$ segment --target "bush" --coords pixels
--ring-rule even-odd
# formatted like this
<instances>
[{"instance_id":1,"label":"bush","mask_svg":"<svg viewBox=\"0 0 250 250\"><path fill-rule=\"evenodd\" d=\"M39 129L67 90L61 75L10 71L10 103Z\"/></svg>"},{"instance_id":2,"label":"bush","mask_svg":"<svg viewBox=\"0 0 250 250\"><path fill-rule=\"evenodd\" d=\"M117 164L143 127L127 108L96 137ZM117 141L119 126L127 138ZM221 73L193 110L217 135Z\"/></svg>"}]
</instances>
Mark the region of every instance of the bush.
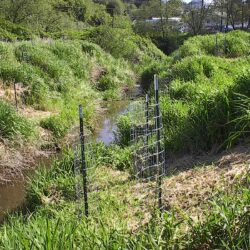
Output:
<instances>
[{"instance_id":1,"label":"bush","mask_svg":"<svg viewBox=\"0 0 250 250\"><path fill-rule=\"evenodd\" d=\"M152 59L162 59L166 56L149 40L145 38L141 38L141 37L133 33L132 30L127 29L115 28L111 29L109 26L104 26L97 29L93 30L89 37L90 41L91 41L97 44L116 58L122 58L127 60L137 65L140 61L143 65L146 56Z\"/></svg>"},{"instance_id":2,"label":"bush","mask_svg":"<svg viewBox=\"0 0 250 250\"><path fill-rule=\"evenodd\" d=\"M0 19L0 39L7 40L7 41L24 40L31 39L33 36L34 32L33 32L25 27L21 26L22 25L15 24L3 19Z\"/></svg>"}]
</instances>

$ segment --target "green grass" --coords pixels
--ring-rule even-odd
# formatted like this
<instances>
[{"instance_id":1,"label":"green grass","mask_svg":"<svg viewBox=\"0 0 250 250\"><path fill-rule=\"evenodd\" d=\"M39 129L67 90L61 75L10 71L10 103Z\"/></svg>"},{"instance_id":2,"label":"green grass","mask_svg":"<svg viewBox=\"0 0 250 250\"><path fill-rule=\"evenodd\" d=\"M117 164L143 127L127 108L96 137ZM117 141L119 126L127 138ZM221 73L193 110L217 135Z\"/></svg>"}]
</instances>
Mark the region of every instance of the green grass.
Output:
<instances>
[{"instance_id":1,"label":"green grass","mask_svg":"<svg viewBox=\"0 0 250 250\"><path fill-rule=\"evenodd\" d=\"M16 24L0 18L0 39L2 40L13 41L32 38L32 36L34 36L33 32L29 29L20 25Z\"/></svg>"},{"instance_id":2,"label":"green grass","mask_svg":"<svg viewBox=\"0 0 250 250\"><path fill-rule=\"evenodd\" d=\"M242 56L249 55L250 51L249 46L250 36L248 32L240 31L234 31L224 34L220 32L217 36L217 48L216 45L216 35L211 35L197 36L190 38L186 41L184 43L175 53L174 51L174 57L179 58L183 58L188 56L201 55L212 55L217 56L217 55L225 57L233 58Z\"/></svg>"},{"instance_id":3,"label":"green grass","mask_svg":"<svg viewBox=\"0 0 250 250\"><path fill-rule=\"evenodd\" d=\"M36 109L47 111L52 111L59 114L41 121L42 127L50 129L56 137L61 137L65 135L73 124L77 119L77 108L81 102L85 108L85 118L89 126L93 129L94 123L94 111L100 100L121 99L123 96L123 89L132 88L136 79L135 74L129 65L122 59L116 59L109 54L103 51L98 45L84 41L69 41L55 40L50 43L41 40L11 43L0 42L0 56L3 60L0 61L0 79L6 88L11 87L13 82L22 83L27 90L22 94L22 98L26 104Z\"/></svg>"},{"instance_id":4,"label":"green grass","mask_svg":"<svg viewBox=\"0 0 250 250\"><path fill-rule=\"evenodd\" d=\"M236 118L235 118L231 121L230 121L234 128L231 132L229 137L228 140L228 145L230 146L236 141L240 138L245 137L246 139L249 135L250 131L250 97L240 94L238 94L234 102L235 104L235 111L237 114Z\"/></svg>"},{"instance_id":5,"label":"green grass","mask_svg":"<svg viewBox=\"0 0 250 250\"><path fill-rule=\"evenodd\" d=\"M28 212L10 215L0 229L0 249L73 249L77 248L86 249L204 249L249 249L250 245L249 239L250 225L249 203L250 199L249 184L249 174L239 176L228 190L222 190L204 206L200 219L196 220L183 210L178 210L174 208L165 212L161 220L156 214L147 224L143 224L143 210L139 212L138 207L143 207L137 197L134 188L135 182L129 179L127 174L99 165L95 179L95 183L88 182L100 191L89 192L90 216L87 221L83 216L80 220L77 215L78 205L75 201L75 181L72 168L73 162L73 153L67 153L64 158L55 161L50 168L40 168L30 182L28 188ZM139 223L140 228L132 232L128 222Z\"/></svg>"},{"instance_id":6,"label":"green grass","mask_svg":"<svg viewBox=\"0 0 250 250\"><path fill-rule=\"evenodd\" d=\"M152 82L152 74L157 72L159 76L167 78L167 81L160 81L160 89L165 91L160 92L161 110L163 116L165 144L167 152L171 153L184 152L188 153L208 151L213 148L220 149L228 146L228 139L232 133L236 131L232 121L236 121L241 114L237 107L240 102L244 104L244 98L239 98L240 95L250 96L249 87L249 81L250 77L249 72L250 63L249 50L249 33L240 31L226 33L227 47L227 53L214 53L215 35L198 36L190 38L176 51L166 60L159 62L147 72L145 71L146 78L151 80L146 84L146 88L151 84L151 88L149 87L149 92L153 99ZM219 45L221 45L224 34L218 34ZM166 93L166 82L169 84L168 93ZM234 142L240 139L240 136L236 136ZM236 98L238 103L235 102Z\"/></svg>"},{"instance_id":7,"label":"green grass","mask_svg":"<svg viewBox=\"0 0 250 250\"><path fill-rule=\"evenodd\" d=\"M20 115L11 105L3 101L0 101L0 137L8 139L15 140L19 138L26 140L28 140L35 137L35 129L34 125L25 118Z\"/></svg>"},{"instance_id":8,"label":"green grass","mask_svg":"<svg viewBox=\"0 0 250 250\"><path fill-rule=\"evenodd\" d=\"M56 138L61 138L67 133L77 118L77 107L80 102L84 105L87 125L93 128L94 112L99 99L120 99L123 87L132 87L136 78L131 64L142 63L134 69L141 74L143 79L150 79L154 73L166 76L171 82L168 94L160 94L161 110L163 115L165 144L168 154L179 152L203 152L214 147L219 148L246 136L249 130L249 65L249 34L240 31L228 33L225 42L222 34L218 36L219 47L215 54L215 35L193 37L187 40L181 48L173 54L171 58L167 58L146 39L139 38L130 31L128 41L119 39L128 31L117 28L106 31L107 27L100 27L84 35L101 46L85 41L66 41L56 40L51 43L39 40L31 42L0 43L0 77L5 86L11 86L13 82L21 82L29 89L25 94L26 104L38 109L55 111L57 114L41 120L40 125L44 128L51 130ZM107 147L102 144L94 145L92 149L94 169L90 170L89 183L90 217L88 221L76 217L80 205L76 202L74 168L74 156L72 152L65 152L63 157L54 161L49 168L41 167L30 180L27 189L27 210L10 215L0 229L0 249L184 249L250 249L249 234L250 230L249 213L250 194L249 189L249 173L245 176L240 176L228 190L221 190L202 207L203 213L197 214L198 220L194 218L186 211L172 207L164 213L163 218L154 217L145 223L144 211L150 211L151 206L144 205L135 190L135 182L128 173L131 169L131 147L128 148L130 117L123 117L118 122L119 133L117 137L119 145L112 145ZM2 137L12 139L20 136L26 139L33 133L34 129L28 121L16 113L10 105L0 101L0 132ZM166 176L165 183L169 180Z\"/></svg>"}]
</instances>

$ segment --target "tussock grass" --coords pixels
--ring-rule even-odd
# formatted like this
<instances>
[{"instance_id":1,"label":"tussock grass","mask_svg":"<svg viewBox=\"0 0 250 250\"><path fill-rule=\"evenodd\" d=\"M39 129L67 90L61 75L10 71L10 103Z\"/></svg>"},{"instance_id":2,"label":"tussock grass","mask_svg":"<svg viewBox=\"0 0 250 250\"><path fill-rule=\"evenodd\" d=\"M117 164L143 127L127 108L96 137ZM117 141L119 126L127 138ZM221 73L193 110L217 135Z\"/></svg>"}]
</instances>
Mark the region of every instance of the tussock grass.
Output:
<instances>
[{"instance_id":1,"label":"tussock grass","mask_svg":"<svg viewBox=\"0 0 250 250\"><path fill-rule=\"evenodd\" d=\"M250 51L249 47L250 37L248 32L241 31L233 31L225 34L221 33L215 35L211 35L197 36L190 38L186 41L184 43L174 54L175 58L183 58L188 56L201 55L212 55L217 56L217 55L225 57L233 58L238 57L249 55ZM217 45L216 42L216 35L217 37Z\"/></svg>"},{"instance_id":2,"label":"tussock grass","mask_svg":"<svg viewBox=\"0 0 250 250\"><path fill-rule=\"evenodd\" d=\"M10 105L4 101L0 101L0 137L8 139L16 139L20 138L26 140L30 139L33 137L34 139L35 134L34 125L26 119L17 113L15 109Z\"/></svg>"},{"instance_id":3,"label":"tussock grass","mask_svg":"<svg viewBox=\"0 0 250 250\"><path fill-rule=\"evenodd\" d=\"M170 60L167 68L161 70L160 75L168 78L169 88L167 95L165 90L161 95L161 108L165 130L164 132L166 149L169 153L184 152L200 152L217 148L217 150L227 146L228 139L233 131L236 132L232 121L235 121L242 115L238 108L240 102L244 103L244 98L238 98L242 95L250 96L249 71L250 64L249 55L249 39L249 33L238 31L226 33L227 45L228 47L227 54L214 54L215 39L215 35L199 36L188 39L172 56L172 61ZM223 34L218 34L218 41L222 41ZM164 83L159 82L161 90L165 88ZM234 137L239 139L239 136Z\"/></svg>"}]
</instances>

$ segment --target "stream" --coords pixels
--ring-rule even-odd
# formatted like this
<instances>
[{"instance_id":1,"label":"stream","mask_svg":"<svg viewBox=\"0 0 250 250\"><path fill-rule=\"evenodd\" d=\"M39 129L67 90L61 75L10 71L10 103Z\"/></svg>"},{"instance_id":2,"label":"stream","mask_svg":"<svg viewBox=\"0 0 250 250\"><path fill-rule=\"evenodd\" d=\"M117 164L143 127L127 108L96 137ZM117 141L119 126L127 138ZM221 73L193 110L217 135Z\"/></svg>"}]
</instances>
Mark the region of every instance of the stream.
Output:
<instances>
[{"instance_id":1,"label":"stream","mask_svg":"<svg viewBox=\"0 0 250 250\"><path fill-rule=\"evenodd\" d=\"M129 97L125 100L117 101L109 101L103 102L101 106L104 111L97 120L99 125L96 130L92 137L94 141L99 142L103 141L105 145L109 145L115 141L115 137L114 133L117 129L116 122L118 117L123 114L127 112L129 105L131 101L130 100L135 98L141 94L141 90L140 86L136 86L136 87L133 91L129 93ZM0 223L4 218L7 211L12 211L20 206L24 203L26 194L25 185L25 180L9 184L4 186L0 186Z\"/></svg>"}]
</instances>

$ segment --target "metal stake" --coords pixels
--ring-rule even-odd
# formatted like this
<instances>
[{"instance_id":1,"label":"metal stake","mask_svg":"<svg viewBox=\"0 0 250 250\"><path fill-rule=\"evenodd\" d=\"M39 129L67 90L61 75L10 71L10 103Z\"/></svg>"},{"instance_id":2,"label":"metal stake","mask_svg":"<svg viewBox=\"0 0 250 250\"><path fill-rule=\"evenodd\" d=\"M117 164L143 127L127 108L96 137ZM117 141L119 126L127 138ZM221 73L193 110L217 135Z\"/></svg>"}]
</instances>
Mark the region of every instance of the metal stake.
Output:
<instances>
[{"instance_id":1,"label":"metal stake","mask_svg":"<svg viewBox=\"0 0 250 250\"><path fill-rule=\"evenodd\" d=\"M162 210L162 169L160 165L160 163L159 154L161 150L160 139L160 118L159 99L159 93L158 80L158 76L156 75L154 75L154 82L155 98L156 116L156 128L157 138L156 151L157 149L156 156L156 161L158 172L157 184L158 188L158 205L161 212Z\"/></svg>"},{"instance_id":2,"label":"metal stake","mask_svg":"<svg viewBox=\"0 0 250 250\"><path fill-rule=\"evenodd\" d=\"M85 156L84 139L84 135L83 118L83 110L82 105L79 105L79 111L80 129L80 134L81 152L81 167L83 178L83 182L84 200L85 211L85 215L87 218L89 213L88 208L88 199L87 182L87 176L86 163Z\"/></svg>"},{"instance_id":3,"label":"metal stake","mask_svg":"<svg viewBox=\"0 0 250 250\"><path fill-rule=\"evenodd\" d=\"M150 176L152 171L151 166L149 166L150 162L148 161L150 160L149 155L149 147L148 149L149 141L149 98L147 93L146 96L145 110L146 122L146 127L145 131L146 135L146 160L147 158L146 164L146 168L149 168L149 172Z\"/></svg>"}]
</instances>

